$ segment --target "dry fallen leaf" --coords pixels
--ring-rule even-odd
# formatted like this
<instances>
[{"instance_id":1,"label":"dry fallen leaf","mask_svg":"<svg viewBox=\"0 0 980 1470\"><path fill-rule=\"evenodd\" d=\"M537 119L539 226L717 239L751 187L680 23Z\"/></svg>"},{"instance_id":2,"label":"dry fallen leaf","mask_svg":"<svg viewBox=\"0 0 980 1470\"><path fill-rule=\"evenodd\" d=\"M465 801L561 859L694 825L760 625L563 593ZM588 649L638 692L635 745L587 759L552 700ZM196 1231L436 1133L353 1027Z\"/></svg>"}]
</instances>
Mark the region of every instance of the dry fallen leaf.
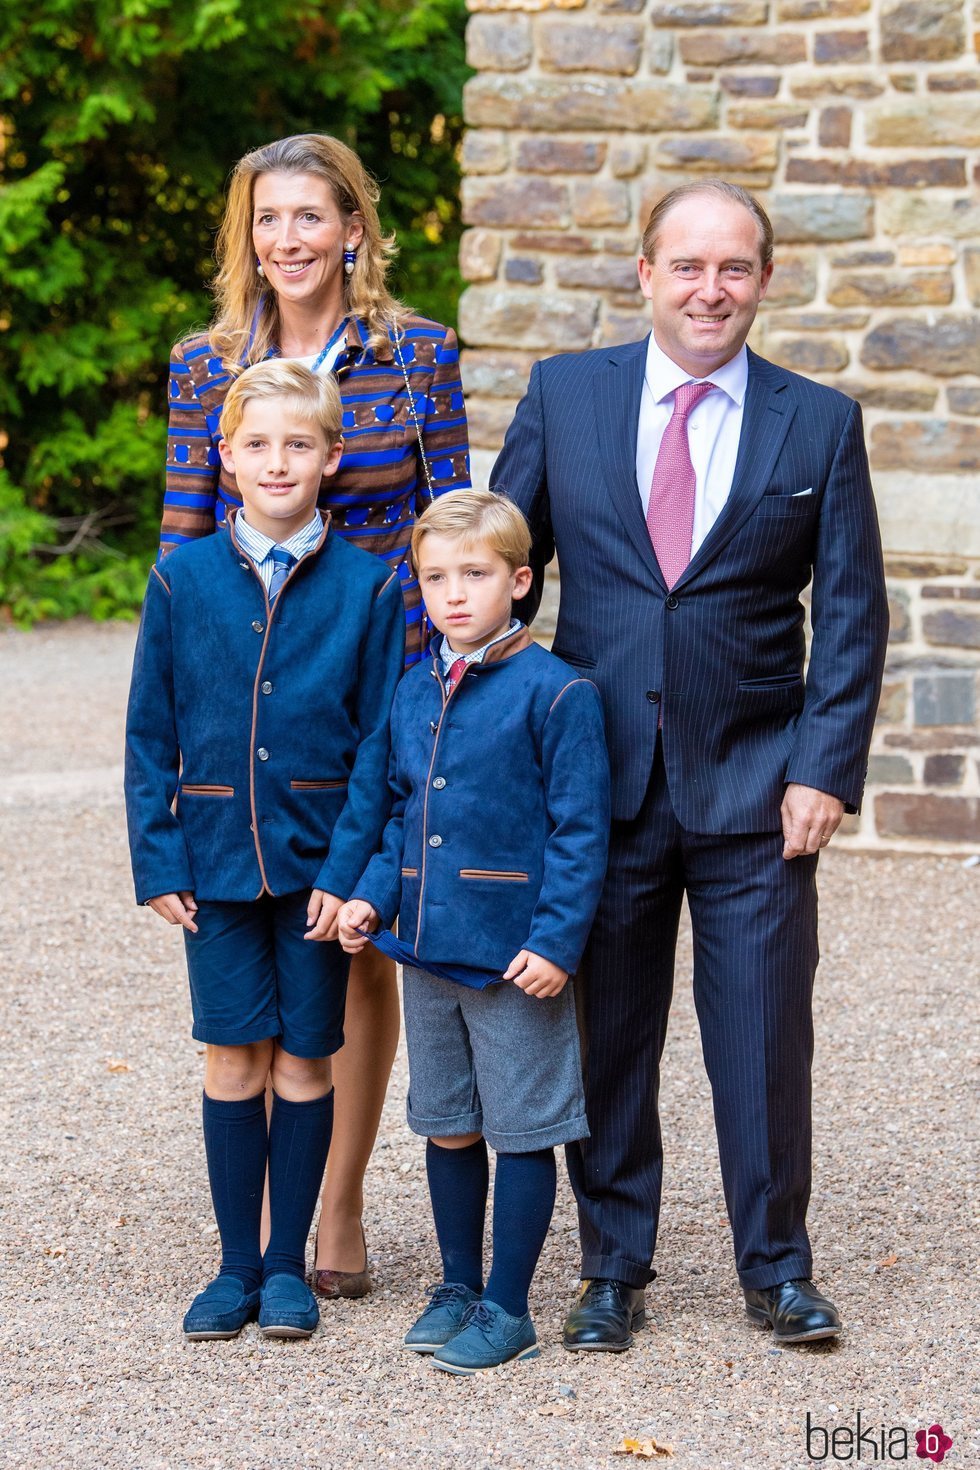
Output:
<instances>
[{"instance_id":1,"label":"dry fallen leaf","mask_svg":"<svg viewBox=\"0 0 980 1470\"><path fill-rule=\"evenodd\" d=\"M674 1454L673 1448L667 1444L662 1445L652 1438L646 1437L641 1439L629 1438L624 1438L621 1444L613 1453L618 1454L631 1455L641 1458L672 1458Z\"/></svg>"},{"instance_id":2,"label":"dry fallen leaf","mask_svg":"<svg viewBox=\"0 0 980 1470\"><path fill-rule=\"evenodd\" d=\"M65 1255L65 1248L60 1246L53 1247L47 1246L43 1248L43 1253L46 1257L53 1258L61 1257Z\"/></svg>"},{"instance_id":3,"label":"dry fallen leaf","mask_svg":"<svg viewBox=\"0 0 980 1470\"><path fill-rule=\"evenodd\" d=\"M538 1412L542 1415L558 1417L567 1415L569 1411L568 1407L563 1404L557 1404L553 1405L545 1405L540 1407Z\"/></svg>"},{"instance_id":4,"label":"dry fallen leaf","mask_svg":"<svg viewBox=\"0 0 980 1470\"><path fill-rule=\"evenodd\" d=\"M878 1263L880 1268L889 1268L897 1264L899 1258L896 1253L892 1253Z\"/></svg>"},{"instance_id":5,"label":"dry fallen leaf","mask_svg":"<svg viewBox=\"0 0 980 1470\"><path fill-rule=\"evenodd\" d=\"M111 1073L127 1073L133 1071L129 1063L122 1059L107 1058L106 1063L106 1070Z\"/></svg>"}]
</instances>

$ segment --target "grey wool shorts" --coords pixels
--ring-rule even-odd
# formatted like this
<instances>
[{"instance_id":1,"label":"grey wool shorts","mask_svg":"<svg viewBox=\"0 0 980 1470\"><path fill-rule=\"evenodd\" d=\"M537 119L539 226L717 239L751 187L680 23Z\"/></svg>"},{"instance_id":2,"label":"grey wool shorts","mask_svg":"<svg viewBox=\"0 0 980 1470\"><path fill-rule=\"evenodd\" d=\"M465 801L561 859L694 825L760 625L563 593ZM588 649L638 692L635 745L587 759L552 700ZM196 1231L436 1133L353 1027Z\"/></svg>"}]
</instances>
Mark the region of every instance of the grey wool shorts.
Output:
<instances>
[{"instance_id":1,"label":"grey wool shorts","mask_svg":"<svg viewBox=\"0 0 980 1470\"><path fill-rule=\"evenodd\" d=\"M406 1119L413 1132L428 1137L451 1137L480 1132L497 1152L527 1153L588 1137L572 982L556 997L536 999L509 981L477 991L408 966L403 971L405 1024L410 1076Z\"/></svg>"}]
</instances>

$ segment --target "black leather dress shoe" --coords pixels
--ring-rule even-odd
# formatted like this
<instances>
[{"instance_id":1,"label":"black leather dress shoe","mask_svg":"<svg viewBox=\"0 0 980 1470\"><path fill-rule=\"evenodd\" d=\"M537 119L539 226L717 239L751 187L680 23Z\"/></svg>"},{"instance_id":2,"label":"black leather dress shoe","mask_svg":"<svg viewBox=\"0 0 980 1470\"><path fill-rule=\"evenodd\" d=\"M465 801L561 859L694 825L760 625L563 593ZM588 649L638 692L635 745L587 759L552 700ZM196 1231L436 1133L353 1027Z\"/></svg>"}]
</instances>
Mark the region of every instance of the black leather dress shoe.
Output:
<instances>
[{"instance_id":1,"label":"black leather dress shoe","mask_svg":"<svg viewBox=\"0 0 980 1470\"><path fill-rule=\"evenodd\" d=\"M773 1341L791 1343L807 1342L836 1337L841 1333L841 1319L833 1303L819 1293L809 1279L797 1279L759 1290L744 1290L747 1315L754 1325L773 1328Z\"/></svg>"},{"instance_id":2,"label":"black leather dress shoe","mask_svg":"<svg viewBox=\"0 0 980 1470\"><path fill-rule=\"evenodd\" d=\"M570 1351L600 1351L623 1352L633 1345L632 1331L640 1329L645 1323L645 1299L643 1290L619 1281L598 1278L584 1282L578 1299L566 1318L563 1335L563 1346Z\"/></svg>"}]
</instances>

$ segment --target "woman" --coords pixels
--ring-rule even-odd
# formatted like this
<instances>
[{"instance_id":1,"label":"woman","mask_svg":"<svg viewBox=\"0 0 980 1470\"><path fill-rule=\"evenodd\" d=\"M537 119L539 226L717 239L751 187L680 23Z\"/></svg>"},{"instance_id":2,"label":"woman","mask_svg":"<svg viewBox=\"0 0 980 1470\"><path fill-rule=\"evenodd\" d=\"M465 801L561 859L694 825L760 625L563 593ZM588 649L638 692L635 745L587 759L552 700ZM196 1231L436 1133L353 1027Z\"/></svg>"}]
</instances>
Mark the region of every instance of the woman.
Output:
<instances>
[{"instance_id":1,"label":"woman","mask_svg":"<svg viewBox=\"0 0 980 1470\"><path fill-rule=\"evenodd\" d=\"M420 593L407 556L414 519L434 495L469 486L467 433L455 335L450 329L412 314L389 294L384 281L396 246L382 234L376 207L379 190L350 148L325 134L293 136L246 154L233 171L225 217L217 239L216 316L209 330L177 345L171 365L167 479L160 554L225 524L228 508L240 504L233 476L222 468L218 454L220 412L226 391L241 369L271 355L296 358L317 371L337 374L343 403L344 452L337 475L324 483L321 501L339 535L385 559L400 575L407 622L406 664L416 663L426 651ZM398 1001L393 964L375 951L358 956L350 970L344 1048L334 1058L335 1124L322 1200L313 1285L327 1297L364 1295L372 1289L361 1217L363 1176L374 1143L398 1037Z\"/></svg>"}]
</instances>

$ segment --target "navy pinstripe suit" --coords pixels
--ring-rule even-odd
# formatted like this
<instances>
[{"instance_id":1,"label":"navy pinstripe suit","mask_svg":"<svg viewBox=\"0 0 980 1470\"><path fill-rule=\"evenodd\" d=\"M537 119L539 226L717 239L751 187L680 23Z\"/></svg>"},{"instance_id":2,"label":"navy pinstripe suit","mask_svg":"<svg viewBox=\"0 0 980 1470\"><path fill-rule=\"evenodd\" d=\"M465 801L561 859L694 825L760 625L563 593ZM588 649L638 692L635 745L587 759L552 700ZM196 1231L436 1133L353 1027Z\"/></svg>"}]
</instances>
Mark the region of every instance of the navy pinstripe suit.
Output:
<instances>
[{"instance_id":1,"label":"navy pinstripe suit","mask_svg":"<svg viewBox=\"0 0 980 1470\"><path fill-rule=\"evenodd\" d=\"M604 698L613 777L613 825L609 871L579 984L591 1138L569 1150L569 1166L580 1209L584 1277L606 1277L641 1286L651 1279L663 1171L657 1099L681 900L687 892L695 939L694 987L740 1281L756 1289L812 1273L805 1219L810 1184L811 993L817 959L815 855L783 861L780 804L788 781L830 792L854 811L860 801L884 657L887 617L881 551L858 404L751 354L736 472L728 502L685 572L669 591L650 543L636 482L636 438L647 346L646 341L537 363L492 475L492 487L516 500L532 523L536 580L557 549L562 592L554 652L595 681ZM802 592L812 575L813 641L805 682Z\"/></svg>"}]
</instances>

